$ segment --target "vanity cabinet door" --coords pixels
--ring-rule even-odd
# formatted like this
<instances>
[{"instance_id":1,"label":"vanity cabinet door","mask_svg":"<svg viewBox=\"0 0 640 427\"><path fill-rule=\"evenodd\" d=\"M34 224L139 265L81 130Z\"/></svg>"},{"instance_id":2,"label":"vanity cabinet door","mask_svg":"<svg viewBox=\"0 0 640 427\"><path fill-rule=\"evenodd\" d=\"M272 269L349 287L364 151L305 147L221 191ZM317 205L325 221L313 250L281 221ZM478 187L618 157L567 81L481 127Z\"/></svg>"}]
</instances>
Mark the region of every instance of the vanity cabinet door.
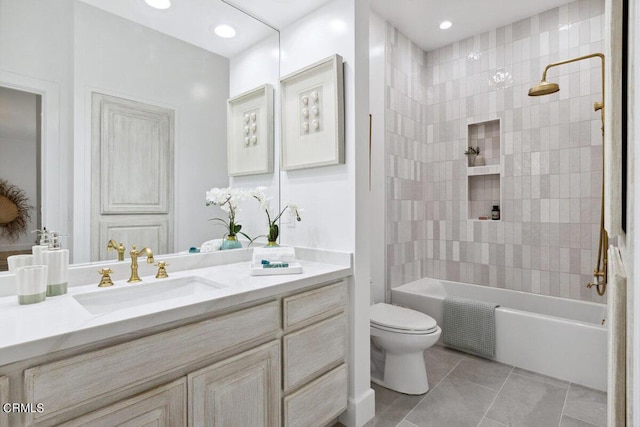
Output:
<instances>
[{"instance_id":1,"label":"vanity cabinet door","mask_svg":"<svg viewBox=\"0 0 640 427\"><path fill-rule=\"evenodd\" d=\"M9 402L9 381L7 377L0 377L0 404L7 403ZM8 427L8 413L0 410L0 427Z\"/></svg>"},{"instance_id":2,"label":"vanity cabinet door","mask_svg":"<svg viewBox=\"0 0 640 427\"><path fill-rule=\"evenodd\" d=\"M189 426L196 427L205 426L209 427L244 426L258 427L279 426L280 422L280 347L278 341L274 341L197 371L188 375L189 397Z\"/></svg>"},{"instance_id":3,"label":"vanity cabinet door","mask_svg":"<svg viewBox=\"0 0 640 427\"><path fill-rule=\"evenodd\" d=\"M284 391L288 392L295 388L312 380L329 370L344 362L346 358L347 346L347 331L346 316L342 314L287 335L283 336L283 367Z\"/></svg>"},{"instance_id":4,"label":"vanity cabinet door","mask_svg":"<svg viewBox=\"0 0 640 427\"><path fill-rule=\"evenodd\" d=\"M109 406L63 424L60 427L78 427L82 426L101 427L179 427L186 426L186 378L176 381Z\"/></svg>"}]
</instances>

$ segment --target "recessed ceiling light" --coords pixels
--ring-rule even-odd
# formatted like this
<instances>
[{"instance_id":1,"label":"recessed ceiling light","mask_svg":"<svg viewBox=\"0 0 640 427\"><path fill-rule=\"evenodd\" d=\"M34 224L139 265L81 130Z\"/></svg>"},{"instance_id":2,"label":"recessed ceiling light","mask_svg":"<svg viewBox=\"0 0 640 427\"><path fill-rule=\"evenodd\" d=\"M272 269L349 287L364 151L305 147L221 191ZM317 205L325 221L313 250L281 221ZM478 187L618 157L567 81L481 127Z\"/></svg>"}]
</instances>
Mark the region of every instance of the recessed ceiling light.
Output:
<instances>
[{"instance_id":1,"label":"recessed ceiling light","mask_svg":"<svg viewBox=\"0 0 640 427\"><path fill-rule=\"evenodd\" d=\"M171 5L171 4L170 0L145 0L146 3L150 6L157 9L168 9Z\"/></svg>"},{"instance_id":2,"label":"recessed ceiling light","mask_svg":"<svg viewBox=\"0 0 640 427\"><path fill-rule=\"evenodd\" d=\"M214 28L214 33L218 36L224 38L231 38L235 36L236 32L234 28L228 25L222 24L224 25L219 25Z\"/></svg>"},{"instance_id":3,"label":"recessed ceiling light","mask_svg":"<svg viewBox=\"0 0 640 427\"><path fill-rule=\"evenodd\" d=\"M441 22L439 26L440 29L444 30L448 29L452 27L452 22L447 20L446 20L442 22Z\"/></svg>"}]
</instances>

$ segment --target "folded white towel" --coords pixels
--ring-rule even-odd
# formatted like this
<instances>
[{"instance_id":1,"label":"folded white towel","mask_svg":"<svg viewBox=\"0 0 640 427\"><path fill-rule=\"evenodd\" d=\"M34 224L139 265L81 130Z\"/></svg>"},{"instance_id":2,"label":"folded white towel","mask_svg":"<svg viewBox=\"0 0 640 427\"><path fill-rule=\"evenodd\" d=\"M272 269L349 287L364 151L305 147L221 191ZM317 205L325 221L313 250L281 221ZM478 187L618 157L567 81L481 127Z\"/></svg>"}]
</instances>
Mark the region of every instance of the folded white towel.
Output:
<instances>
[{"instance_id":1,"label":"folded white towel","mask_svg":"<svg viewBox=\"0 0 640 427\"><path fill-rule=\"evenodd\" d=\"M214 239L205 242L201 245L200 250L201 253L205 253L219 251L221 247L223 240L224 239Z\"/></svg>"},{"instance_id":2,"label":"folded white towel","mask_svg":"<svg viewBox=\"0 0 640 427\"><path fill-rule=\"evenodd\" d=\"M264 248L254 248L253 253L252 264L260 264L262 260L267 260L271 262L291 262L295 261L295 249L292 247L268 247Z\"/></svg>"}]
</instances>

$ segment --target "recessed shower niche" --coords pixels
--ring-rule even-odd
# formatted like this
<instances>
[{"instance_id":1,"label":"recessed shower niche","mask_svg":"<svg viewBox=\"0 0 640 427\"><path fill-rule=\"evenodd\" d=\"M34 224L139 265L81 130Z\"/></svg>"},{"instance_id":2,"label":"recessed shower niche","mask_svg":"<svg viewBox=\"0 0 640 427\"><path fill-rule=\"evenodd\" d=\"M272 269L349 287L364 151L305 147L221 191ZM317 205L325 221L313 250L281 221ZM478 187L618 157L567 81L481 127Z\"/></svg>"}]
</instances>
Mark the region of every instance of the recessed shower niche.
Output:
<instances>
[{"instance_id":1,"label":"recessed shower niche","mask_svg":"<svg viewBox=\"0 0 640 427\"><path fill-rule=\"evenodd\" d=\"M467 126L467 147L479 149L479 154L472 159L468 159L467 165L468 203L468 219L475 220L482 218L491 219L492 206L501 204L501 177L502 173L501 138L501 126L500 119L478 122L470 122Z\"/></svg>"}]
</instances>

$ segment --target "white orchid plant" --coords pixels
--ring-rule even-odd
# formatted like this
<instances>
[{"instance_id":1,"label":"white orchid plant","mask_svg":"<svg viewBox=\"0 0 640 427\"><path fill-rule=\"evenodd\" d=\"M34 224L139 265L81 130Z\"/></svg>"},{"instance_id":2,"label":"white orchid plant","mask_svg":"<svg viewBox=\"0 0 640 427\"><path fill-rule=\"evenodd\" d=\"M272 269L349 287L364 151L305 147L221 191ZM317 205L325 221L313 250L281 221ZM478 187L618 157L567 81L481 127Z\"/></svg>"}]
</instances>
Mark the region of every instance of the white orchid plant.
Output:
<instances>
[{"instance_id":1,"label":"white orchid plant","mask_svg":"<svg viewBox=\"0 0 640 427\"><path fill-rule=\"evenodd\" d=\"M290 211L292 216L295 216L296 221L301 221L301 216L302 210L297 204L290 202L276 215L272 217L272 211L270 205L271 198L268 198L264 192L267 187L257 187L251 194L253 198L257 200L260 204L260 209L265 211L267 216L269 232L268 233L267 238L269 242L275 242L279 235L279 227L277 223L280 218L287 210Z\"/></svg>"},{"instance_id":2,"label":"white orchid plant","mask_svg":"<svg viewBox=\"0 0 640 427\"><path fill-rule=\"evenodd\" d=\"M239 233L251 241L252 239L246 234L241 232L242 226L236 222L236 215L239 210L239 203L248 198L252 194L251 190L240 188L213 188L206 192L206 206L214 205L219 207L228 214L228 219L218 218L213 218L210 220L221 222L228 230L227 237L234 237Z\"/></svg>"}]
</instances>

